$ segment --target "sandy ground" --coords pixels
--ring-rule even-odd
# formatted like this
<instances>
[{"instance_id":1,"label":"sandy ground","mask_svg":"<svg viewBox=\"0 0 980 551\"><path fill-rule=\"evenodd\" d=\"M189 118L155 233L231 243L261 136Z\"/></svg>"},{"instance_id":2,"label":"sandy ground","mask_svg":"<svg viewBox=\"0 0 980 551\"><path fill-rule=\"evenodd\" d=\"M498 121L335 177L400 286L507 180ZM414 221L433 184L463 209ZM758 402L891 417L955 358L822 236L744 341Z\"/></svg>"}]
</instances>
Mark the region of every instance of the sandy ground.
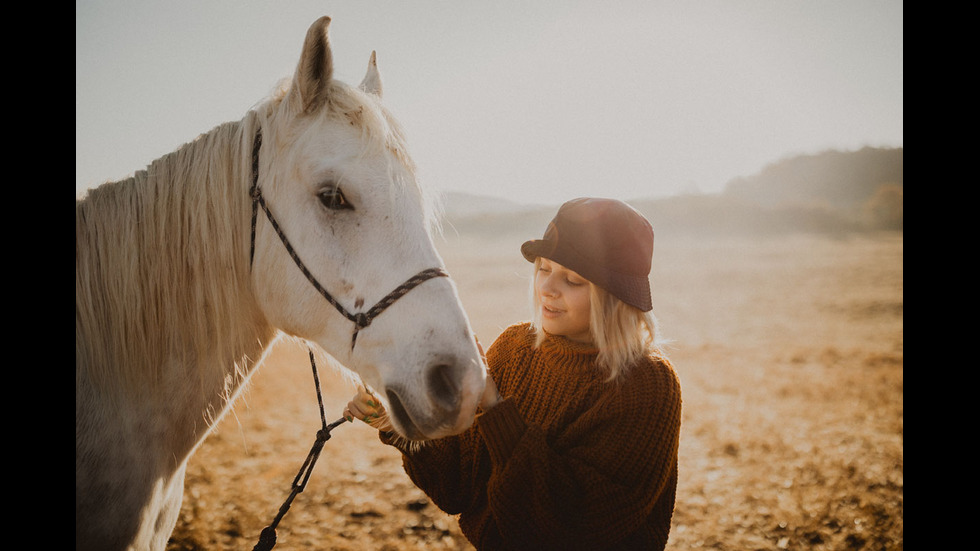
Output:
<instances>
[{"instance_id":1,"label":"sandy ground","mask_svg":"<svg viewBox=\"0 0 980 551\"><path fill-rule=\"evenodd\" d=\"M654 305L682 383L684 407L680 452L680 479L669 549L767 550L771 549L902 550L904 544L903 483L903 240L901 235L839 239L804 237L696 240L659 234L653 272ZM281 505L320 425L307 351L296 343L282 342L253 379L240 400L189 462L183 507L168 550L250 550ZM279 527L277 550L471 549L452 518L433 506L402 471L398 452L378 442L375 430L358 423L339 426L326 444L306 490L298 496ZM519 238L472 239L450 234L439 244L479 338L487 345L509 324L527 318L528 264L518 255ZM339 374L321 363L328 422L338 418L354 388Z\"/></svg>"}]
</instances>

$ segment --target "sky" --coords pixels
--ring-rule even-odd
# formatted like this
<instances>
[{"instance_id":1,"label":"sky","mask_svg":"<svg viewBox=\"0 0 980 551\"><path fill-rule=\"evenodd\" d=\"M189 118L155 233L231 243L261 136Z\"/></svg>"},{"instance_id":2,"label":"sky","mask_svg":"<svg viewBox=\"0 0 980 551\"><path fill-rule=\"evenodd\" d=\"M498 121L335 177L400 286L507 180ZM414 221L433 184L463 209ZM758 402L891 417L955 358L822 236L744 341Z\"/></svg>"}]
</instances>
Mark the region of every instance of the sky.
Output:
<instances>
[{"instance_id":1,"label":"sky","mask_svg":"<svg viewBox=\"0 0 980 551\"><path fill-rule=\"evenodd\" d=\"M754 175L769 164L794 155L875 147L903 147L903 4L902 0L627 0L621 1L493 0L338 1L174 0L157 2L122 0L76 0L76 195L103 182L122 179L221 123L240 119L295 70L306 29L318 16L329 15L336 78L355 85L362 80L372 51L376 51L384 85L384 102L404 127L422 184L438 190L481 194L527 204L557 204L578 196L607 196L625 200L691 193L719 193L731 179Z\"/></svg>"}]
</instances>

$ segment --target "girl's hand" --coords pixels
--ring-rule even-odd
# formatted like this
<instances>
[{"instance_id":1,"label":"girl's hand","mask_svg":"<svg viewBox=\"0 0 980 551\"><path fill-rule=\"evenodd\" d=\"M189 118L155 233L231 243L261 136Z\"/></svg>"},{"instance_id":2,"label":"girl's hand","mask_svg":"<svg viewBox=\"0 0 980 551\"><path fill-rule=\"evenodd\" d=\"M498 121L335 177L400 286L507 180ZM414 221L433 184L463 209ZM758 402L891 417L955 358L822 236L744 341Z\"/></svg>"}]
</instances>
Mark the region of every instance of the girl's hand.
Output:
<instances>
[{"instance_id":1,"label":"girl's hand","mask_svg":"<svg viewBox=\"0 0 980 551\"><path fill-rule=\"evenodd\" d=\"M502 399L492 378L488 372L486 379L486 386L479 406L483 411L487 411L496 405Z\"/></svg>"},{"instance_id":2,"label":"girl's hand","mask_svg":"<svg viewBox=\"0 0 980 551\"><path fill-rule=\"evenodd\" d=\"M502 399L493 380L488 371L486 378L486 386L479 405L480 409L487 411L498 403ZM487 365L485 353L477 338L477 344L485 369Z\"/></svg>"},{"instance_id":3,"label":"girl's hand","mask_svg":"<svg viewBox=\"0 0 980 551\"><path fill-rule=\"evenodd\" d=\"M359 419L382 432L391 432L393 429L388 415L381 402L364 388L360 388L358 392L348 404L344 411L343 415L347 420L352 422L354 418Z\"/></svg>"}]
</instances>

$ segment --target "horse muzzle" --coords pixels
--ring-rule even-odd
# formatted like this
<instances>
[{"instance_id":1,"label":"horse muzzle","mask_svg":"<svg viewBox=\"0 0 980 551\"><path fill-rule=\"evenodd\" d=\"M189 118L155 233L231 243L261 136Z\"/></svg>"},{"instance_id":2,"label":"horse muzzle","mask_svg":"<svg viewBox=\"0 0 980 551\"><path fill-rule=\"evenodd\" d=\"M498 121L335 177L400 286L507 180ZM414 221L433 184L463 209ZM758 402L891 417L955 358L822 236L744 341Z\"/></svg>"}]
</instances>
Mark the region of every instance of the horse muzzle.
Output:
<instances>
[{"instance_id":1,"label":"horse muzzle","mask_svg":"<svg viewBox=\"0 0 980 551\"><path fill-rule=\"evenodd\" d=\"M385 392L389 405L388 409L397 430L407 439L416 441L440 438L456 434L470 427L473 421L479 397L482 393L482 385L477 383L477 378L463 364L448 362L435 362L427 367L423 374L424 395L412 394L407 392L404 386L397 384L387 386Z\"/></svg>"}]
</instances>

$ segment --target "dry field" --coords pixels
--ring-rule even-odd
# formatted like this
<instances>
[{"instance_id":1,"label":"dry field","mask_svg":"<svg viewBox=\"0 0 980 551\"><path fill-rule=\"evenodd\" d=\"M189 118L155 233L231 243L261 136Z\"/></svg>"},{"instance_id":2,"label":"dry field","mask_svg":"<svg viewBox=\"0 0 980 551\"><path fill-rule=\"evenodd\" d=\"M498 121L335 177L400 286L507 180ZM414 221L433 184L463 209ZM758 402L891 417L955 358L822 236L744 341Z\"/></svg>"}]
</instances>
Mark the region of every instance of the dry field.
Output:
<instances>
[{"instance_id":1,"label":"dry field","mask_svg":"<svg viewBox=\"0 0 980 551\"><path fill-rule=\"evenodd\" d=\"M669 549L770 550L902 550L904 545L903 266L903 239L900 234L839 239L812 237L693 239L658 232L654 260L654 305L684 389L684 411L680 452L680 480ZM320 426L306 349L290 341L279 345L231 412L189 462L183 508L168 550L251 550L261 530L275 515ZM298 496L279 527L277 550L362 550L470 549L453 519L435 508L402 472L398 452L379 443L374 430L360 423L340 425L326 444L306 491ZM517 251L524 234L481 239L449 227L440 246L480 340L488 345L507 324L527 318L528 265ZM321 362L328 421L338 418L354 387Z\"/></svg>"}]
</instances>

